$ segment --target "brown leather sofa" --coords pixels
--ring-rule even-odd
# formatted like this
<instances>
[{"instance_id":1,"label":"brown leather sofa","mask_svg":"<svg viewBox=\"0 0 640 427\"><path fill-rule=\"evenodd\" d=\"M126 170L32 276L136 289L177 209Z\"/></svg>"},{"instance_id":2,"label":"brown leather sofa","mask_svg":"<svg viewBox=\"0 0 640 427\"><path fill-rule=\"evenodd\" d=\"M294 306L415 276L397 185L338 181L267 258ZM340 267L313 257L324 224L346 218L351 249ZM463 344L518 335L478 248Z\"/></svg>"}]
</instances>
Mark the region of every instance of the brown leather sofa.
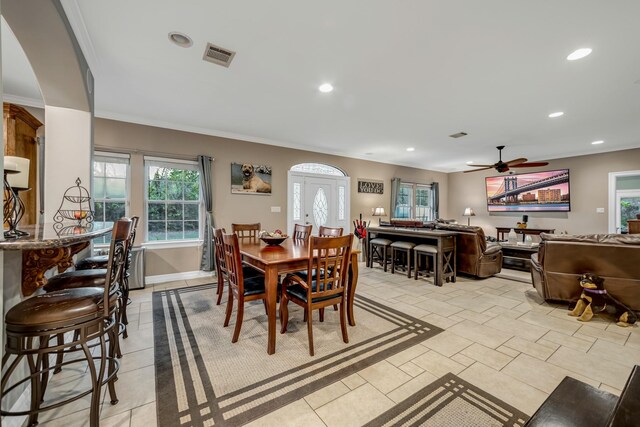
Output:
<instances>
[{"instance_id":1,"label":"brown leather sofa","mask_svg":"<svg viewBox=\"0 0 640 427\"><path fill-rule=\"evenodd\" d=\"M475 226L467 226L459 224L449 224L437 223L436 229L455 231L457 232L456 245L456 269L458 273L462 273L482 278L491 276L500 272L502 267L502 252L499 245L488 246L483 229Z\"/></svg>"},{"instance_id":2,"label":"brown leather sofa","mask_svg":"<svg viewBox=\"0 0 640 427\"><path fill-rule=\"evenodd\" d=\"M607 234L585 235L555 235L542 233L539 253L532 255L532 277L533 285L539 294L546 300L566 302L576 302L579 298L582 291L577 278L583 273L594 273L605 279L604 286L610 294L633 310L640 310L640 236Z\"/></svg>"}]
</instances>

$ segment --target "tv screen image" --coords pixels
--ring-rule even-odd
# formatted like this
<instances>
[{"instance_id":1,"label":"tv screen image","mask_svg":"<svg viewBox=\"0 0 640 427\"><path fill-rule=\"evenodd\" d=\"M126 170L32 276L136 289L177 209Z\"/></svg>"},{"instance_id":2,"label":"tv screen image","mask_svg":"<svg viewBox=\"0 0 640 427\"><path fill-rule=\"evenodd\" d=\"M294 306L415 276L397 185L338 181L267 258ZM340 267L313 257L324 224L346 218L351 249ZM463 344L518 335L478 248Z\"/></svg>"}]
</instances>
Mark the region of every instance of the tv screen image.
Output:
<instances>
[{"instance_id":1,"label":"tv screen image","mask_svg":"<svg viewBox=\"0 0 640 427\"><path fill-rule=\"evenodd\" d=\"M570 211L570 196L569 169L563 169L549 171L506 175L486 178L486 189L488 212L538 212L547 211L566 212Z\"/></svg>"}]
</instances>

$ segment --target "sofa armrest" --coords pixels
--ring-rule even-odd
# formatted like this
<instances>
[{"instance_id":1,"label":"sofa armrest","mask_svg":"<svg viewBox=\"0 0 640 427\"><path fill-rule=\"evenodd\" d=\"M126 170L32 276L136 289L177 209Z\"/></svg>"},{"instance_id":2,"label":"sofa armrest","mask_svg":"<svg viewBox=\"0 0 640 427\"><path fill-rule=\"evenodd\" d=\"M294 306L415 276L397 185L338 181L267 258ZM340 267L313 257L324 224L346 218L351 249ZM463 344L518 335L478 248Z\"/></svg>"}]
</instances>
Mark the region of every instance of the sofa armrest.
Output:
<instances>
[{"instance_id":1,"label":"sofa armrest","mask_svg":"<svg viewBox=\"0 0 640 427\"><path fill-rule=\"evenodd\" d=\"M497 244L493 244L493 245L490 244L486 249L484 252L484 255L489 255L494 254L501 251L501 246Z\"/></svg>"}]
</instances>

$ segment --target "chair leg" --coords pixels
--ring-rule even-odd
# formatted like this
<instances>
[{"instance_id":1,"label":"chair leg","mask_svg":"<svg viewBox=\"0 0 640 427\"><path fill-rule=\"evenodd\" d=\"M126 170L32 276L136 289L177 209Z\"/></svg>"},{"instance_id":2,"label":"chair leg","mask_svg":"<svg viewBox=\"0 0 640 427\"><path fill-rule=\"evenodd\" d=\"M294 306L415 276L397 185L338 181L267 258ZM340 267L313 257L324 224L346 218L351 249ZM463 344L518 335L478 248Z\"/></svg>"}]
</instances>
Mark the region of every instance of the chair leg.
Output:
<instances>
[{"instance_id":1,"label":"chair leg","mask_svg":"<svg viewBox=\"0 0 640 427\"><path fill-rule=\"evenodd\" d=\"M320 322L324 322L324 308L320 308L319 311L319 320Z\"/></svg>"},{"instance_id":2,"label":"chair leg","mask_svg":"<svg viewBox=\"0 0 640 427\"><path fill-rule=\"evenodd\" d=\"M338 311L338 305L336 304L333 305L334 311Z\"/></svg>"},{"instance_id":3,"label":"chair leg","mask_svg":"<svg viewBox=\"0 0 640 427\"><path fill-rule=\"evenodd\" d=\"M27 360L31 376L30 382L31 386L31 394L30 411L34 411L29 416L28 426L34 426L38 424L38 410L40 406L41 398L41 394L39 376L35 373L38 371L39 367L35 360L36 359L35 355L27 355ZM33 338L29 337L29 347L31 348L33 342Z\"/></svg>"},{"instance_id":4,"label":"chair leg","mask_svg":"<svg viewBox=\"0 0 640 427\"><path fill-rule=\"evenodd\" d=\"M414 280L416 280L418 279L419 271L419 266L420 256L418 252L416 251L414 251L414 270L415 268L414 275Z\"/></svg>"},{"instance_id":5,"label":"chair leg","mask_svg":"<svg viewBox=\"0 0 640 427\"><path fill-rule=\"evenodd\" d=\"M310 356L314 356L313 336L312 325L312 316L310 315L309 314L307 323L308 329L309 350L309 352Z\"/></svg>"},{"instance_id":6,"label":"chair leg","mask_svg":"<svg viewBox=\"0 0 640 427\"><path fill-rule=\"evenodd\" d=\"M224 279L221 274L222 273L218 274L217 283L218 281L217 288L217 300L216 305L220 305L223 293L224 287Z\"/></svg>"},{"instance_id":7,"label":"chair leg","mask_svg":"<svg viewBox=\"0 0 640 427\"><path fill-rule=\"evenodd\" d=\"M234 297L233 299L233 294L230 284L229 287L229 293L227 306L226 311L226 315L224 323L224 327L227 327L229 323L233 307L233 303Z\"/></svg>"},{"instance_id":8,"label":"chair leg","mask_svg":"<svg viewBox=\"0 0 640 427\"><path fill-rule=\"evenodd\" d=\"M391 251L391 274L395 274L395 259L396 255L395 248L392 248Z\"/></svg>"},{"instance_id":9,"label":"chair leg","mask_svg":"<svg viewBox=\"0 0 640 427\"><path fill-rule=\"evenodd\" d=\"M309 317L307 309L305 307L303 317L303 322L308 322L308 319Z\"/></svg>"},{"instance_id":10,"label":"chair leg","mask_svg":"<svg viewBox=\"0 0 640 427\"><path fill-rule=\"evenodd\" d=\"M386 272L387 272L387 248L385 245L383 248L383 271Z\"/></svg>"},{"instance_id":11,"label":"chair leg","mask_svg":"<svg viewBox=\"0 0 640 427\"><path fill-rule=\"evenodd\" d=\"M409 248L407 251L407 277L410 278L411 278L411 251Z\"/></svg>"},{"instance_id":12,"label":"chair leg","mask_svg":"<svg viewBox=\"0 0 640 427\"><path fill-rule=\"evenodd\" d=\"M61 365L63 361L63 358L64 354L62 349L61 349L57 351L56 360L56 367L53 372L53 374L57 374L57 373L61 372L62 368ZM63 346L64 342L64 335L60 333L56 335L57 345L58 346ZM74 331L74 341L76 337Z\"/></svg>"},{"instance_id":13,"label":"chair leg","mask_svg":"<svg viewBox=\"0 0 640 427\"><path fill-rule=\"evenodd\" d=\"M340 305L340 318L341 328L343 340L344 344L349 342L346 323L346 319L345 310L346 301L343 297L343 301Z\"/></svg>"},{"instance_id":14,"label":"chair leg","mask_svg":"<svg viewBox=\"0 0 640 427\"><path fill-rule=\"evenodd\" d=\"M244 310L244 300L243 296L239 296L238 301L237 315L236 319L236 323L232 340L232 344L233 343L237 342L241 328L243 320Z\"/></svg>"},{"instance_id":15,"label":"chair leg","mask_svg":"<svg viewBox=\"0 0 640 427\"><path fill-rule=\"evenodd\" d=\"M281 334L283 334L286 332L288 323L288 299L285 292L283 292L282 295L280 304L280 308Z\"/></svg>"},{"instance_id":16,"label":"chair leg","mask_svg":"<svg viewBox=\"0 0 640 427\"><path fill-rule=\"evenodd\" d=\"M123 278L122 295L122 316L121 318L124 325L123 338L124 339L128 338L128 327L127 329L128 324L127 309L129 298L129 286L128 277Z\"/></svg>"},{"instance_id":17,"label":"chair leg","mask_svg":"<svg viewBox=\"0 0 640 427\"><path fill-rule=\"evenodd\" d=\"M115 347L111 345L111 340L113 340L115 335L116 340L118 332L116 323L109 334L110 334L109 340L110 340L108 351L109 356L108 365L108 375L110 378L108 385L110 399L110 403L113 405L117 404L119 400L116 393L115 386L115 382L117 381L116 368L116 363L114 358L116 355ZM100 340L101 362L101 379L104 374L103 367L105 363L105 356L107 349L105 346L104 338L102 335Z\"/></svg>"},{"instance_id":18,"label":"chair leg","mask_svg":"<svg viewBox=\"0 0 640 427\"><path fill-rule=\"evenodd\" d=\"M90 373L92 383L92 387L90 411L90 415L89 419L91 427L99 427L99 418L100 400L101 384L97 374L94 360L83 336L83 341L81 347L87 360L89 373ZM86 333L83 330L83 335Z\"/></svg>"}]
</instances>

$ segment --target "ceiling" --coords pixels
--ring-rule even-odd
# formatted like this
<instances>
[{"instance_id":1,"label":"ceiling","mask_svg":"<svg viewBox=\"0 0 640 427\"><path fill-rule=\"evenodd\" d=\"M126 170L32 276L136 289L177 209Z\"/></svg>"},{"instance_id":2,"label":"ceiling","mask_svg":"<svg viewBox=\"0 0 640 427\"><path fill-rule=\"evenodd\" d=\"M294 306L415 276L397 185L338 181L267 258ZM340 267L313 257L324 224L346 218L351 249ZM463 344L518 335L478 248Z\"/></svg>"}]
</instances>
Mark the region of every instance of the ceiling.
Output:
<instances>
[{"instance_id":1,"label":"ceiling","mask_svg":"<svg viewBox=\"0 0 640 427\"><path fill-rule=\"evenodd\" d=\"M490 163L497 161L496 145L506 145L504 160L520 157L542 160L640 147L640 25L640 2L633 0L607 2L600 0L529 1L519 0L408 0L400 2L376 0L305 2L292 0L227 2L207 0L178 1L90 1L62 0L65 10L95 77L95 116L447 172L468 169L465 162ZM35 79L19 46L3 22L2 45L4 92L8 99L41 102ZM229 69L201 60L207 41L237 52ZM193 38L193 47L183 48L168 42L169 31L180 31ZM593 48L593 53L582 60L566 61L567 54L581 47ZM328 81L336 88L329 94L318 92L318 86ZM469 135L456 140L447 136L462 130ZM554 111L566 112L561 118L547 118ZM605 140L604 145L590 145L594 140Z\"/></svg>"}]
</instances>

